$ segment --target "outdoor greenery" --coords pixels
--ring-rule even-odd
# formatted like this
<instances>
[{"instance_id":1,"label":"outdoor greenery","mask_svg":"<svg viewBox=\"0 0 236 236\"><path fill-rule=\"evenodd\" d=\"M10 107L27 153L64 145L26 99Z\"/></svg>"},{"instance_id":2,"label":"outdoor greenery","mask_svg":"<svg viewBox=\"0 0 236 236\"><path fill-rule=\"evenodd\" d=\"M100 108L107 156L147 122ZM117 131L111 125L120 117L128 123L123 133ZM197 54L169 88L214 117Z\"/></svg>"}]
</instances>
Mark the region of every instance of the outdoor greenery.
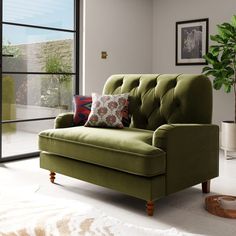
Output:
<instances>
[{"instance_id":1,"label":"outdoor greenery","mask_svg":"<svg viewBox=\"0 0 236 236\"><path fill-rule=\"evenodd\" d=\"M39 65L43 71L50 74L49 75L44 75L33 79L24 75L16 75L10 79L14 80L15 94L16 94L15 101L17 104L38 106L68 110L72 109L73 82L72 75L63 73L72 73L72 53L70 41L57 41L53 42L49 42L41 43L41 45L35 48L35 55L33 55L33 60L30 65L32 67ZM22 70L22 68L27 68L27 64L28 56L25 45L14 45L8 40L4 39L3 42L2 53L4 54L3 63L5 70ZM8 89L7 92L5 95L11 94ZM49 73L59 73L57 74L51 74ZM3 95L3 100L6 98Z\"/></svg>"},{"instance_id":2,"label":"outdoor greenery","mask_svg":"<svg viewBox=\"0 0 236 236\"><path fill-rule=\"evenodd\" d=\"M2 119L5 120L12 120L16 119L16 115L15 100L15 86L13 77L8 75L4 75L2 78L2 88L3 86L2 95ZM10 41L3 40L2 50L2 54L5 55L3 61L6 66L6 63L9 67L13 66L13 63L12 58L14 58L14 60L19 59L20 59L21 54L21 50L18 48L12 45ZM16 129L16 124L12 123L13 124L6 124L2 126L2 132L5 133L14 132Z\"/></svg>"},{"instance_id":3,"label":"outdoor greenery","mask_svg":"<svg viewBox=\"0 0 236 236\"><path fill-rule=\"evenodd\" d=\"M51 107L68 109L68 107L71 103L72 81L72 76L67 74L52 74L48 76L50 77L43 77L42 79L42 83L41 87L42 89L41 94L42 92L41 99L41 105L44 106ZM72 70L70 62L66 61L61 58L59 54L49 54L45 59L45 64L43 69L44 69L46 73L66 73L64 72L70 73Z\"/></svg>"},{"instance_id":4,"label":"outdoor greenery","mask_svg":"<svg viewBox=\"0 0 236 236\"><path fill-rule=\"evenodd\" d=\"M3 40L2 50L2 54L5 55L13 56L15 58L19 57L20 55L21 57L21 51L19 47L12 45L10 41L8 40Z\"/></svg>"},{"instance_id":5,"label":"outdoor greenery","mask_svg":"<svg viewBox=\"0 0 236 236\"><path fill-rule=\"evenodd\" d=\"M209 36L210 38L215 44L211 45L208 53L204 57L210 66L204 67L202 72L207 75L210 75L214 77L213 84L214 87L217 91L223 87L225 92L228 93L233 89L235 98L235 106L234 110L235 112L235 116L234 120L236 124L236 14L232 18L230 23L223 23L217 26L218 34Z\"/></svg>"}]
</instances>

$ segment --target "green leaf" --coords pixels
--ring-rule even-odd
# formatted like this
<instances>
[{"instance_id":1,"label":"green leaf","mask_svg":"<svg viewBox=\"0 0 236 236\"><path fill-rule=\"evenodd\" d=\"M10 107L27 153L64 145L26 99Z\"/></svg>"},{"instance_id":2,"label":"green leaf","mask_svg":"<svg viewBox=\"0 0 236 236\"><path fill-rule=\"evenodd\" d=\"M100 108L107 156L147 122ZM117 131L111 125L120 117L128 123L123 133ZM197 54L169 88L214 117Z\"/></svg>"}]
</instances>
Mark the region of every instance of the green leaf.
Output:
<instances>
[{"instance_id":1,"label":"green leaf","mask_svg":"<svg viewBox=\"0 0 236 236\"><path fill-rule=\"evenodd\" d=\"M226 32L230 34L233 34L234 32L234 28L231 24L227 23L222 23L224 24L218 25L217 26L219 30L219 28Z\"/></svg>"},{"instance_id":2,"label":"green leaf","mask_svg":"<svg viewBox=\"0 0 236 236\"><path fill-rule=\"evenodd\" d=\"M213 54L212 55L217 57L218 56L220 51L220 47L218 46L211 46L209 51Z\"/></svg>"},{"instance_id":3,"label":"green leaf","mask_svg":"<svg viewBox=\"0 0 236 236\"><path fill-rule=\"evenodd\" d=\"M219 45L211 45L210 48L210 50L213 50L215 48L219 48L219 49L223 46Z\"/></svg>"},{"instance_id":4,"label":"green leaf","mask_svg":"<svg viewBox=\"0 0 236 236\"><path fill-rule=\"evenodd\" d=\"M225 47L223 50L221 57L221 61L225 60L226 59L233 59L235 56L235 52L230 48Z\"/></svg>"},{"instance_id":5,"label":"green leaf","mask_svg":"<svg viewBox=\"0 0 236 236\"><path fill-rule=\"evenodd\" d=\"M221 25L217 25L218 30L219 34L223 40L227 40L228 41L229 39L233 34L230 30L225 27Z\"/></svg>"},{"instance_id":6,"label":"green leaf","mask_svg":"<svg viewBox=\"0 0 236 236\"><path fill-rule=\"evenodd\" d=\"M227 75L225 76L230 77L233 75L234 75L234 69L229 66L227 67L225 67L226 72L227 70Z\"/></svg>"},{"instance_id":7,"label":"green leaf","mask_svg":"<svg viewBox=\"0 0 236 236\"><path fill-rule=\"evenodd\" d=\"M214 89L219 90L220 90L223 84L223 81L219 79L215 79L213 82L213 85Z\"/></svg>"},{"instance_id":8,"label":"green leaf","mask_svg":"<svg viewBox=\"0 0 236 236\"><path fill-rule=\"evenodd\" d=\"M224 43L224 39L219 35L210 35L210 38L211 40L216 42L219 43L223 44Z\"/></svg>"},{"instance_id":9,"label":"green leaf","mask_svg":"<svg viewBox=\"0 0 236 236\"><path fill-rule=\"evenodd\" d=\"M202 69L202 73L203 73L207 71L212 70L212 68L207 66Z\"/></svg>"},{"instance_id":10,"label":"green leaf","mask_svg":"<svg viewBox=\"0 0 236 236\"><path fill-rule=\"evenodd\" d=\"M230 23L222 23L221 26L231 31L232 33L234 29L234 28Z\"/></svg>"},{"instance_id":11,"label":"green leaf","mask_svg":"<svg viewBox=\"0 0 236 236\"><path fill-rule=\"evenodd\" d=\"M235 83L235 79L234 81L235 76L236 58L236 14L232 18L230 23L225 22L217 26L218 34L210 36L210 39L216 44L209 47L209 51L203 58L207 61L210 66L207 66L202 69L202 73L206 75L210 75L214 77L213 83L213 87L218 90L224 87L224 92L229 93L232 89L232 88Z\"/></svg>"},{"instance_id":12,"label":"green leaf","mask_svg":"<svg viewBox=\"0 0 236 236\"><path fill-rule=\"evenodd\" d=\"M225 60L221 61L222 67L225 67L231 64L231 60L229 59L223 59Z\"/></svg>"},{"instance_id":13,"label":"green leaf","mask_svg":"<svg viewBox=\"0 0 236 236\"><path fill-rule=\"evenodd\" d=\"M224 91L227 93L231 92L231 85L227 84L224 84Z\"/></svg>"},{"instance_id":14,"label":"green leaf","mask_svg":"<svg viewBox=\"0 0 236 236\"><path fill-rule=\"evenodd\" d=\"M234 15L231 20L231 23L234 28L236 28L236 15Z\"/></svg>"},{"instance_id":15,"label":"green leaf","mask_svg":"<svg viewBox=\"0 0 236 236\"><path fill-rule=\"evenodd\" d=\"M213 65L212 63L213 66L213 69L219 70L223 68L223 64L217 61L217 63L216 61Z\"/></svg>"},{"instance_id":16,"label":"green leaf","mask_svg":"<svg viewBox=\"0 0 236 236\"><path fill-rule=\"evenodd\" d=\"M214 65L218 62L218 58L211 53L209 52L202 57L210 64Z\"/></svg>"},{"instance_id":17,"label":"green leaf","mask_svg":"<svg viewBox=\"0 0 236 236\"><path fill-rule=\"evenodd\" d=\"M219 75L219 71L213 69L211 70L210 70L204 74L207 76L212 75L212 76L217 77Z\"/></svg>"}]
</instances>

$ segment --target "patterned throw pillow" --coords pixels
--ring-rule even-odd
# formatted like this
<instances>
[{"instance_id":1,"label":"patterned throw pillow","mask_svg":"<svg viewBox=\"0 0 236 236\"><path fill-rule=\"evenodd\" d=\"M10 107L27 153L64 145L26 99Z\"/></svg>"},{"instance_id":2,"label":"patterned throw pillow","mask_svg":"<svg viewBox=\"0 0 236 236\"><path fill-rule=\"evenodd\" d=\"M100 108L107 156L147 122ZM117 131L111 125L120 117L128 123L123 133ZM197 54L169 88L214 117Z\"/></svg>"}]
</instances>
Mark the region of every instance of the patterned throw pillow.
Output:
<instances>
[{"instance_id":1,"label":"patterned throw pillow","mask_svg":"<svg viewBox=\"0 0 236 236\"><path fill-rule=\"evenodd\" d=\"M84 125L86 122L91 111L92 102L92 98L91 96L87 96L75 95L73 100L74 104L74 125Z\"/></svg>"},{"instance_id":2,"label":"patterned throw pillow","mask_svg":"<svg viewBox=\"0 0 236 236\"><path fill-rule=\"evenodd\" d=\"M106 127L119 128L123 128L124 126L122 123L123 114L123 110L126 105L127 107L128 95L129 94L108 95L100 95L93 93L92 96L92 105L91 112L86 123L85 122L85 126L90 127Z\"/></svg>"}]
</instances>

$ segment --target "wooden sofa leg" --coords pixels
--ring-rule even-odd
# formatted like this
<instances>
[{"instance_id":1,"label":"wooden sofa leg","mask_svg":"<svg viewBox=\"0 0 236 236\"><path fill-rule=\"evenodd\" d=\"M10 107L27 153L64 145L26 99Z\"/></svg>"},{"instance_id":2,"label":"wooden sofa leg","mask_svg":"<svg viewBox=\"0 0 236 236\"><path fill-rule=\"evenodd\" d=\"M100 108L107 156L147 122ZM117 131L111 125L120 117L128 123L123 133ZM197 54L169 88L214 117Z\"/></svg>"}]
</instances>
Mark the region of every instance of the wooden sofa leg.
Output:
<instances>
[{"instance_id":1,"label":"wooden sofa leg","mask_svg":"<svg viewBox=\"0 0 236 236\"><path fill-rule=\"evenodd\" d=\"M153 216L154 210L154 202L152 201L147 201L146 206L146 211L149 216Z\"/></svg>"},{"instance_id":2,"label":"wooden sofa leg","mask_svg":"<svg viewBox=\"0 0 236 236\"><path fill-rule=\"evenodd\" d=\"M50 175L50 179L51 183L54 183L56 173L51 171L50 170L50 174L48 175Z\"/></svg>"},{"instance_id":3,"label":"wooden sofa leg","mask_svg":"<svg viewBox=\"0 0 236 236\"><path fill-rule=\"evenodd\" d=\"M210 191L210 180L207 181L202 183L202 192L205 193L209 193Z\"/></svg>"}]
</instances>

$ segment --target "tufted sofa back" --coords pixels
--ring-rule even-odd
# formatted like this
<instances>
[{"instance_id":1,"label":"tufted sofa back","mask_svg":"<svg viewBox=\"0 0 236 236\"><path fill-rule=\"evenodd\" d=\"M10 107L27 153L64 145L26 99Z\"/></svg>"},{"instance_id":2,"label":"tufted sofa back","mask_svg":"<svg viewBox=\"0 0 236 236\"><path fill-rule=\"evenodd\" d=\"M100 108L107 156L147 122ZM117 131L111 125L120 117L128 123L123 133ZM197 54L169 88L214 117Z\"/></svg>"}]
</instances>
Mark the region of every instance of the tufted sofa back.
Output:
<instances>
[{"instance_id":1,"label":"tufted sofa back","mask_svg":"<svg viewBox=\"0 0 236 236\"><path fill-rule=\"evenodd\" d=\"M129 93L129 112L131 115L131 122L130 127L152 130L154 130L161 125L169 123L200 123L202 124L211 123L212 109L212 88L211 83L208 78L203 75L181 74L129 74L125 75L112 75L105 84L103 94L114 94Z\"/></svg>"}]
</instances>

